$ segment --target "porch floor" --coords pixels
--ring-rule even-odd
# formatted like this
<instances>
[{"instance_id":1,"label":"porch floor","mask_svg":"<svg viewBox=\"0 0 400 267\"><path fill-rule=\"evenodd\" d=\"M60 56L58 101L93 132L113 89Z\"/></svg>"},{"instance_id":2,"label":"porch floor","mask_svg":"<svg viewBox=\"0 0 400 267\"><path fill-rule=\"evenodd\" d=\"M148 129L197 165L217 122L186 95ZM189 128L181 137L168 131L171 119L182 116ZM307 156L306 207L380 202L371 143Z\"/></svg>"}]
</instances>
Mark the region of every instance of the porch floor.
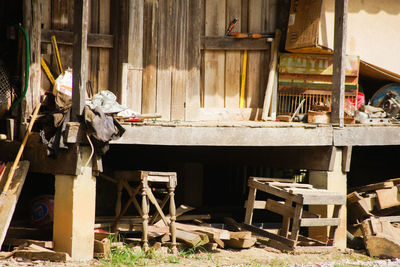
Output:
<instances>
[{"instance_id":1,"label":"porch floor","mask_svg":"<svg viewBox=\"0 0 400 267\"><path fill-rule=\"evenodd\" d=\"M180 121L174 122L157 121L153 122L146 122L139 124L124 125L126 132L121 138L111 142L114 144L170 145L183 146L333 146L369 146L400 145L400 124L348 124L341 128L328 124L319 124L280 122L236 121L200 121L196 122Z\"/></svg>"}]
</instances>

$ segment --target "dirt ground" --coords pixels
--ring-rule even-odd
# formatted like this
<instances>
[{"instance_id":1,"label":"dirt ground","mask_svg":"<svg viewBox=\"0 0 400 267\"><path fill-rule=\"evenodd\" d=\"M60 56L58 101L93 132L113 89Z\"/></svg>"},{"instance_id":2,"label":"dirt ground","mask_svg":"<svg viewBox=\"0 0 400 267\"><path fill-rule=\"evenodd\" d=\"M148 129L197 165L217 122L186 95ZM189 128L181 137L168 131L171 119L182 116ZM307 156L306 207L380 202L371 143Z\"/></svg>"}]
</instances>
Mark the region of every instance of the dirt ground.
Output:
<instances>
[{"instance_id":1,"label":"dirt ground","mask_svg":"<svg viewBox=\"0 0 400 267\"><path fill-rule=\"evenodd\" d=\"M129 265L132 266L138 265L151 266L322 266L400 266L400 259L375 259L351 250L339 251L333 251L329 253L324 253L302 254L298 255L280 252L270 248L252 247L253 248L240 250L218 249L212 252L202 252L194 254L182 254L177 257L167 253L166 250L162 249L155 252L152 258L146 258ZM95 260L87 262L69 262L57 263L42 261L31 261L15 258L0 260L0 266L114 266L111 263L103 260Z\"/></svg>"}]
</instances>

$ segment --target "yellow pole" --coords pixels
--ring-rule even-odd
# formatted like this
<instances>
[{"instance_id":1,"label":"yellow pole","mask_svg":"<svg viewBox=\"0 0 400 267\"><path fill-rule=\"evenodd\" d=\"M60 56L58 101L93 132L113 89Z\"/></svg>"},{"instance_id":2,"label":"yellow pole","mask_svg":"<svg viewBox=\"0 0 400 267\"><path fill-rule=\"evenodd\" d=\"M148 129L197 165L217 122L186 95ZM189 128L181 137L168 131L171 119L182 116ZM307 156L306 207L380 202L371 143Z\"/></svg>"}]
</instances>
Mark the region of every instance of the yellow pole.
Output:
<instances>
[{"instance_id":1,"label":"yellow pole","mask_svg":"<svg viewBox=\"0 0 400 267\"><path fill-rule=\"evenodd\" d=\"M241 84L240 99L240 108L244 108L245 96L245 86L246 78L247 60L247 50L244 50L243 59L242 76Z\"/></svg>"},{"instance_id":2,"label":"yellow pole","mask_svg":"<svg viewBox=\"0 0 400 267\"><path fill-rule=\"evenodd\" d=\"M63 72L62 64L61 61L58 47L55 35L54 34L51 38L53 47L53 52L55 56L56 59L59 72L59 74L62 74Z\"/></svg>"},{"instance_id":3,"label":"yellow pole","mask_svg":"<svg viewBox=\"0 0 400 267\"><path fill-rule=\"evenodd\" d=\"M54 85L55 80L51 72L43 58L42 56L41 58L41 65L47 76L51 83L52 84Z\"/></svg>"}]
</instances>

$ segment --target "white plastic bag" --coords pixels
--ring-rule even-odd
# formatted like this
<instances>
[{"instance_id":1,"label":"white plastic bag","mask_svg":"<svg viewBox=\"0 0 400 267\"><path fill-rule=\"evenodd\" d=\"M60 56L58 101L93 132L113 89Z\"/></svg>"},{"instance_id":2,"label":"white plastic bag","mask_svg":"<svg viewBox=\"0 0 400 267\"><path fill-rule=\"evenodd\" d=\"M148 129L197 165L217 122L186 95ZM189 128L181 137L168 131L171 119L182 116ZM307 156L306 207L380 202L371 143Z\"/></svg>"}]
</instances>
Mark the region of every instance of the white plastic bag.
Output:
<instances>
[{"instance_id":1,"label":"white plastic bag","mask_svg":"<svg viewBox=\"0 0 400 267\"><path fill-rule=\"evenodd\" d=\"M59 75L57 79L55 80L53 88L53 93L56 99L55 100L56 103L59 108L65 110L71 107L72 105L72 90L73 76L72 69L67 69L63 74Z\"/></svg>"}]
</instances>

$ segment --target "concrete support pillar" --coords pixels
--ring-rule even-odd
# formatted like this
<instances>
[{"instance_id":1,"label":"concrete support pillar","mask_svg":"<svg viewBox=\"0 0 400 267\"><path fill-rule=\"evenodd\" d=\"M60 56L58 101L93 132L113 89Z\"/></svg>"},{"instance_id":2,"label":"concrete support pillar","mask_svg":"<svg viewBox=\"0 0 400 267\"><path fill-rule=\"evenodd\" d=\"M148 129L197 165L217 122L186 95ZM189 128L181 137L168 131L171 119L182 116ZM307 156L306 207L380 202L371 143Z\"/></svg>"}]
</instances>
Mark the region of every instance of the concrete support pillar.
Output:
<instances>
[{"instance_id":1,"label":"concrete support pillar","mask_svg":"<svg viewBox=\"0 0 400 267\"><path fill-rule=\"evenodd\" d=\"M56 251L66 252L71 256L73 260L88 260L93 258L94 234L95 210L96 180L92 173L92 166L91 162L85 167L90 154L90 148L82 147L80 153L82 166L78 170L78 175L56 175L55 180L54 215L53 238Z\"/></svg>"},{"instance_id":2,"label":"concrete support pillar","mask_svg":"<svg viewBox=\"0 0 400 267\"><path fill-rule=\"evenodd\" d=\"M311 184L316 188L329 190L347 194L347 176L346 172L343 172L342 164L343 154L346 153L344 148L335 148L332 153L334 153L331 158L332 162L332 167L331 171L310 171L309 176L309 183ZM347 221L346 217L347 215L346 206L344 206L341 211L340 217L341 219L341 224L337 229L335 241L335 246L342 249L346 248L346 241ZM323 242L327 242L329 233L327 227L309 227L309 236ZM310 206L310 211L320 214L324 217L328 214L331 218L333 211L333 206Z\"/></svg>"}]
</instances>

